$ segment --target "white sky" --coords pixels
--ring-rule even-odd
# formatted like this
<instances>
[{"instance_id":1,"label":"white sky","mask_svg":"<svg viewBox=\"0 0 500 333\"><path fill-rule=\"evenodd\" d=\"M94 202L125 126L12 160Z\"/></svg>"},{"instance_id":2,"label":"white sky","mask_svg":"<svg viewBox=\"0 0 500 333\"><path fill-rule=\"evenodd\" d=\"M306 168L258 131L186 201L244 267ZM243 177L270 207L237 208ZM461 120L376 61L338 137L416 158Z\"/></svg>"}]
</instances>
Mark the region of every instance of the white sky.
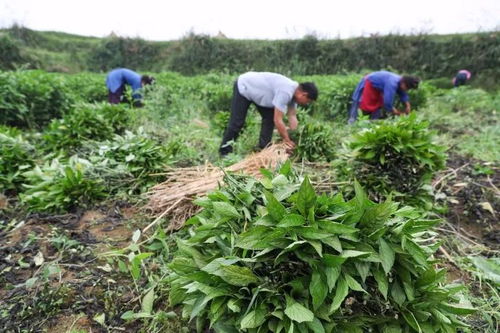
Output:
<instances>
[{"instance_id":1,"label":"white sky","mask_svg":"<svg viewBox=\"0 0 500 333\"><path fill-rule=\"evenodd\" d=\"M36 30L52 30L84 35L103 37L113 32L121 36L142 38L152 40L166 40L179 39L190 31L215 35L220 31L230 38L278 39L283 38L300 38L307 34L313 33L322 38L363 36L375 33L416 33L421 32L441 34L498 30L500 26L500 0L370 0L349 1L323 0L179 0L175 1L131 0L0 0L0 28L10 27L14 23Z\"/></svg>"}]
</instances>

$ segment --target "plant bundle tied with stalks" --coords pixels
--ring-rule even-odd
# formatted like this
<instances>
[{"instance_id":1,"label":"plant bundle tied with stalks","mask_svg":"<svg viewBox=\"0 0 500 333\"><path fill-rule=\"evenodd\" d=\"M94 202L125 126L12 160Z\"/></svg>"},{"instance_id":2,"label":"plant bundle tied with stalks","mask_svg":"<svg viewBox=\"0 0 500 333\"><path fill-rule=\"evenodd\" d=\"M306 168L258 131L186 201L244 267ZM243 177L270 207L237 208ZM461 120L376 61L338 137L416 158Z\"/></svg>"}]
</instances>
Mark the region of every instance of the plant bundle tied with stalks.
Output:
<instances>
[{"instance_id":1,"label":"plant bundle tied with stalks","mask_svg":"<svg viewBox=\"0 0 500 333\"><path fill-rule=\"evenodd\" d=\"M370 198L380 202L392 194L399 200L419 205L428 195L425 186L430 187L430 183L435 174L445 166L445 147L438 145L434 143L434 133L428 129L429 123L417 120L416 116L413 114L407 117L401 117L394 121L383 121L373 124L368 128L354 135L350 145L349 159L340 161L340 168L347 172L349 179L356 178L367 191Z\"/></svg>"},{"instance_id":2,"label":"plant bundle tied with stalks","mask_svg":"<svg viewBox=\"0 0 500 333\"><path fill-rule=\"evenodd\" d=\"M220 189L195 202L204 209L185 223L186 232L177 239L177 249L169 266L172 272L167 280L170 287L169 299L172 306L181 306L183 317L196 324L197 331L201 332L209 327L216 332L305 332L361 333L365 332L450 333L465 325L458 317L475 311L459 293L465 287L445 284L446 272L437 267L433 254L439 246L432 228L440 221L424 219L418 211L391 201L376 203L369 200L359 184L355 182L355 197L346 202L342 195L317 195L308 178L300 179L291 168L291 163L287 161L276 175L264 169L261 180L247 176L227 174Z\"/></svg>"},{"instance_id":3,"label":"plant bundle tied with stalks","mask_svg":"<svg viewBox=\"0 0 500 333\"><path fill-rule=\"evenodd\" d=\"M216 189L223 181L225 172L240 173L256 177L260 177L260 168L275 168L289 157L286 147L282 144L276 144L268 147L257 153L252 154L243 160L224 169L208 164L202 166L172 169L160 175L166 175L168 180L153 187L149 193L149 202L147 207L153 211L160 218L166 216L170 217L169 230L176 230L183 226L184 221L199 211L198 207L192 203L193 199Z\"/></svg>"}]
</instances>

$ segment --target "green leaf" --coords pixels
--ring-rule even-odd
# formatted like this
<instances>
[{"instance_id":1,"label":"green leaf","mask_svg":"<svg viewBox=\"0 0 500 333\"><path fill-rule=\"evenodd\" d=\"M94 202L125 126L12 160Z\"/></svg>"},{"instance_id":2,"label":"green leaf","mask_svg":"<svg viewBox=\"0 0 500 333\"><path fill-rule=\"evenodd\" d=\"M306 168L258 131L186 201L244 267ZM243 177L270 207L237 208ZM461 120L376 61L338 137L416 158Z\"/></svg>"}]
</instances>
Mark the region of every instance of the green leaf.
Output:
<instances>
[{"instance_id":1,"label":"green leaf","mask_svg":"<svg viewBox=\"0 0 500 333\"><path fill-rule=\"evenodd\" d=\"M407 237L403 237L403 247L412 257L417 263L423 266L427 266L427 257L426 253L422 250L420 246L413 241Z\"/></svg>"},{"instance_id":2,"label":"green leaf","mask_svg":"<svg viewBox=\"0 0 500 333\"><path fill-rule=\"evenodd\" d=\"M332 303L330 307L330 313L334 313L340 306L348 294L349 288L346 279L342 276L338 279L335 294Z\"/></svg>"},{"instance_id":3,"label":"green leaf","mask_svg":"<svg viewBox=\"0 0 500 333\"><path fill-rule=\"evenodd\" d=\"M371 252L366 252L354 250L344 250L340 255L341 257L346 258L355 258L360 257L365 258L370 256Z\"/></svg>"},{"instance_id":4,"label":"green leaf","mask_svg":"<svg viewBox=\"0 0 500 333\"><path fill-rule=\"evenodd\" d=\"M290 298L287 298L287 304L286 308L284 312L286 314L288 318L299 323L306 322L312 322L314 318L314 314L308 309L301 304L297 302Z\"/></svg>"},{"instance_id":5,"label":"green leaf","mask_svg":"<svg viewBox=\"0 0 500 333\"><path fill-rule=\"evenodd\" d=\"M391 246L382 238L380 238L379 241L379 253L382 265L386 274L388 274L392 268L393 265L395 260L395 253Z\"/></svg>"},{"instance_id":6,"label":"green leaf","mask_svg":"<svg viewBox=\"0 0 500 333\"><path fill-rule=\"evenodd\" d=\"M324 329L323 325L319 319L315 317L313 321L311 322L307 322L307 325L310 330L314 333L325 333L325 329Z\"/></svg>"},{"instance_id":7,"label":"green leaf","mask_svg":"<svg viewBox=\"0 0 500 333\"><path fill-rule=\"evenodd\" d=\"M224 217L235 218L240 218L241 216L235 208L230 204L226 202L213 202L213 208L215 212Z\"/></svg>"},{"instance_id":8,"label":"green leaf","mask_svg":"<svg viewBox=\"0 0 500 333\"><path fill-rule=\"evenodd\" d=\"M328 254L324 254L323 260L324 264L330 267L336 267L342 265L347 259L347 258L340 256Z\"/></svg>"},{"instance_id":9,"label":"green leaf","mask_svg":"<svg viewBox=\"0 0 500 333\"><path fill-rule=\"evenodd\" d=\"M479 256L469 258L476 267L481 274L480 276L487 279L492 281L500 285L500 258L491 258L487 259Z\"/></svg>"},{"instance_id":10,"label":"green leaf","mask_svg":"<svg viewBox=\"0 0 500 333\"><path fill-rule=\"evenodd\" d=\"M441 303L440 308L446 311L447 312L458 315L467 315L476 312L476 309L472 308L467 305L457 304Z\"/></svg>"},{"instance_id":11,"label":"green leaf","mask_svg":"<svg viewBox=\"0 0 500 333\"><path fill-rule=\"evenodd\" d=\"M422 331L417 320L416 319L413 313L409 311L403 311L402 313L403 317L408 324L415 330L420 333L422 333Z\"/></svg>"},{"instance_id":12,"label":"green leaf","mask_svg":"<svg viewBox=\"0 0 500 333\"><path fill-rule=\"evenodd\" d=\"M398 281L395 281L391 286L391 295L395 302L400 306L405 302L406 298L404 291Z\"/></svg>"},{"instance_id":13,"label":"green leaf","mask_svg":"<svg viewBox=\"0 0 500 333\"><path fill-rule=\"evenodd\" d=\"M313 208L316 200L316 194L310 182L308 177L306 176L299 189L297 199L296 206L299 211L304 217L308 217L309 209Z\"/></svg>"},{"instance_id":14,"label":"green leaf","mask_svg":"<svg viewBox=\"0 0 500 333\"><path fill-rule=\"evenodd\" d=\"M277 226L280 227L286 228L287 227L291 227L300 226L304 225L305 219L302 215L294 214L286 214L282 219Z\"/></svg>"},{"instance_id":15,"label":"green leaf","mask_svg":"<svg viewBox=\"0 0 500 333\"><path fill-rule=\"evenodd\" d=\"M330 293L333 289L341 272L341 268L339 267L326 267L325 270L325 274L327 278L327 283L329 290Z\"/></svg>"},{"instance_id":16,"label":"green leaf","mask_svg":"<svg viewBox=\"0 0 500 333\"><path fill-rule=\"evenodd\" d=\"M315 310L319 308L323 303L327 295L328 291L328 286L323 280L321 275L318 271L314 271L312 275L311 282L309 287L309 291L313 301L313 309Z\"/></svg>"},{"instance_id":17,"label":"green leaf","mask_svg":"<svg viewBox=\"0 0 500 333\"><path fill-rule=\"evenodd\" d=\"M266 206L269 214L273 220L273 221L277 223L280 222L285 215L286 214L286 210L284 206L269 192L268 191L264 191L265 196L267 201L267 205Z\"/></svg>"},{"instance_id":18,"label":"green leaf","mask_svg":"<svg viewBox=\"0 0 500 333\"><path fill-rule=\"evenodd\" d=\"M228 266L223 266L221 269L222 273L220 276L223 280L232 285L239 286L246 286L252 283L257 283L259 280L252 272L248 267L242 267L234 265L230 265Z\"/></svg>"},{"instance_id":19,"label":"green leaf","mask_svg":"<svg viewBox=\"0 0 500 333\"><path fill-rule=\"evenodd\" d=\"M267 313L264 309L260 308L257 309L248 313L242 320L240 326L241 329L257 328L259 327L265 322L266 318L266 313Z\"/></svg>"},{"instance_id":20,"label":"green leaf","mask_svg":"<svg viewBox=\"0 0 500 333\"><path fill-rule=\"evenodd\" d=\"M356 291L365 292L366 294L366 292L362 287L353 277L348 274L345 274L344 276L347 282L349 288Z\"/></svg>"},{"instance_id":21,"label":"green leaf","mask_svg":"<svg viewBox=\"0 0 500 333\"><path fill-rule=\"evenodd\" d=\"M151 314L153 309L153 305L155 298L155 292L154 288L150 288L152 289L143 297L141 308L141 312Z\"/></svg>"},{"instance_id":22,"label":"green leaf","mask_svg":"<svg viewBox=\"0 0 500 333\"><path fill-rule=\"evenodd\" d=\"M386 300L387 300L388 288L389 286L387 277L382 269L379 268L373 271L373 275L377 283L378 288L381 293Z\"/></svg>"},{"instance_id":23,"label":"green leaf","mask_svg":"<svg viewBox=\"0 0 500 333\"><path fill-rule=\"evenodd\" d=\"M319 220L317 222L320 228L325 230L333 234L350 234L355 233L360 230L351 226L340 223L334 222L327 220Z\"/></svg>"}]
</instances>

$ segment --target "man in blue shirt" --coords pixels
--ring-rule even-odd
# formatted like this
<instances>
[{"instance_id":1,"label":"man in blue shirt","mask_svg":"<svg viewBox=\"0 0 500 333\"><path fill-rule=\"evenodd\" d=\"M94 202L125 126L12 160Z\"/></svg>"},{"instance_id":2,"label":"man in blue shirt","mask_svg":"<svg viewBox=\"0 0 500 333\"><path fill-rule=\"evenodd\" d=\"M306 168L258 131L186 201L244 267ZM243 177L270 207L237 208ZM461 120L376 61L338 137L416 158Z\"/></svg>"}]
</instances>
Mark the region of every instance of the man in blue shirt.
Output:
<instances>
[{"instance_id":1,"label":"man in blue shirt","mask_svg":"<svg viewBox=\"0 0 500 333\"><path fill-rule=\"evenodd\" d=\"M134 106L142 106L140 101L141 97L139 93L139 89L146 85L153 83L154 79L152 77L145 75L141 75L129 69L123 68L117 68L108 73L106 80L106 84L109 93L108 96L109 103L114 104L119 104L124 98L125 85L131 86L132 90L132 96L134 100Z\"/></svg>"},{"instance_id":2,"label":"man in blue shirt","mask_svg":"<svg viewBox=\"0 0 500 333\"><path fill-rule=\"evenodd\" d=\"M383 115L382 107L387 112L397 115L409 113L411 109L407 92L410 89L417 89L420 80L413 76L400 76L394 73L386 71L378 71L370 74L361 79L352 96L352 104L349 113L349 118L348 123L350 124L356 121L358 108L362 110L364 114L370 114L370 119L380 119ZM405 106L405 111L399 111L393 106L394 98L397 93L401 101Z\"/></svg>"},{"instance_id":3,"label":"man in blue shirt","mask_svg":"<svg viewBox=\"0 0 500 333\"><path fill-rule=\"evenodd\" d=\"M258 148L265 148L271 141L274 127L275 125L284 142L292 150L296 144L290 139L283 117L287 116L290 130L295 130L299 124L296 115L296 105L306 105L317 99L318 91L314 83L310 82L298 83L280 74L267 72L248 72L239 76L234 85L231 106L231 115L219 151L222 157L232 152L232 142L236 140L244 124L250 105L255 104L262 118Z\"/></svg>"}]
</instances>

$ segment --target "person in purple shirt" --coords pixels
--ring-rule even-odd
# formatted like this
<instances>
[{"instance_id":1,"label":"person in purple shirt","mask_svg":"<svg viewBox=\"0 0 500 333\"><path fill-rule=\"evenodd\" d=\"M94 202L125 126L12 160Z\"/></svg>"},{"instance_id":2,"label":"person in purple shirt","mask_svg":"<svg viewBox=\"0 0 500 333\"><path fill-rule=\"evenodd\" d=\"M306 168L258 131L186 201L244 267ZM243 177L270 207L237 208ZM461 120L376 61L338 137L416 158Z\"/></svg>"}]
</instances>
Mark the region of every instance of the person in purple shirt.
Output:
<instances>
[{"instance_id":1,"label":"person in purple shirt","mask_svg":"<svg viewBox=\"0 0 500 333\"><path fill-rule=\"evenodd\" d=\"M349 113L348 123L351 124L356 121L359 107L365 114L369 114L371 119L380 119L383 115L383 108L387 112L397 115L410 113L411 108L407 91L410 89L417 89L420 81L417 77L411 76L400 76L394 73L387 71L378 71L370 74L361 79L352 96L352 104ZM395 94L399 96L401 102L405 104L405 111L399 111L393 106Z\"/></svg>"},{"instance_id":2,"label":"person in purple shirt","mask_svg":"<svg viewBox=\"0 0 500 333\"><path fill-rule=\"evenodd\" d=\"M118 68L109 72L106 79L106 85L108 89L108 99L110 104L118 104L124 100L125 85L129 85L132 90L132 96L134 100L134 106L143 106L140 100L142 97L139 93L139 89L146 85L150 84L154 82L154 78L146 75L141 75L129 69L123 68Z\"/></svg>"},{"instance_id":3,"label":"person in purple shirt","mask_svg":"<svg viewBox=\"0 0 500 333\"><path fill-rule=\"evenodd\" d=\"M467 81L471 78L471 73L467 70L464 69L459 71L458 72L452 81L454 87L458 87L462 85L465 85Z\"/></svg>"}]
</instances>

